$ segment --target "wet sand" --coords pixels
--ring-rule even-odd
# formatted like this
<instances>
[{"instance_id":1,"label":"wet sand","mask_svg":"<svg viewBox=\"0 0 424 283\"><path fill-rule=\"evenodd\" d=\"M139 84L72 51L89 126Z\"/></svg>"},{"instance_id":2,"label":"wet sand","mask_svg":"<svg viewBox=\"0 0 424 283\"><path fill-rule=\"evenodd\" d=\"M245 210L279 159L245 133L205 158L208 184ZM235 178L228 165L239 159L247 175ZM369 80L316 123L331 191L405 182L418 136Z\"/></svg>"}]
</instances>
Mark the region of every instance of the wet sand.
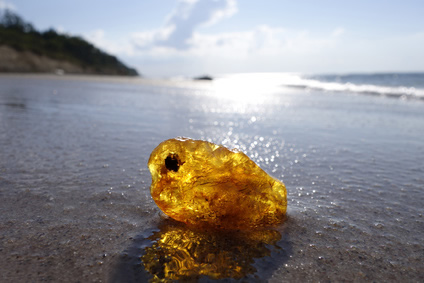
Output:
<instances>
[{"instance_id":1,"label":"wet sand","mask_svg":"<svg viewBox=\"0 0 424 283\"><path fill-rule=\"evenodd\" d=\"M374 96L312 91L299 89L258 87L247 81L245 85L209 82L159 81L97 77L70 77L1 75L0 80L0 268L2 282L60 281L77 282L135 282L164 277L166 263L177 258L195 268L180 279L211 280L211 269L222 278L233 278L248 281L392 281L424 282L424 232L424 164L424 103L420 101ZM286 222L267 231L229 234L225 232L192 230L164 217L150 197L149 188L151 178L146 165L151 151L162 141L177 136L208 140L241 149L266 171L286 184L288 195L288 210ZM233 266L239 273L229 273ZM175 266L174 273L181 271Z\"/></svg>"}]
</instances>

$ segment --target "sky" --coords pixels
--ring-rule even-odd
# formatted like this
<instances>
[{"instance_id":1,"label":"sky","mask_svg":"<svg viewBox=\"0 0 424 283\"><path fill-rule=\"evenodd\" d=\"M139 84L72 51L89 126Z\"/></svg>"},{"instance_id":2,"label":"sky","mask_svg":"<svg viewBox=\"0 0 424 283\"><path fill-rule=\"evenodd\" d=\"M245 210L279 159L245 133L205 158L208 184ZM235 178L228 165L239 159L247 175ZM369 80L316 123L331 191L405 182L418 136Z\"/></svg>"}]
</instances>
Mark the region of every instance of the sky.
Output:
<instances>
[{"instance_id":1,"label":"sky","mask_svg":"<svg viewBox=\"0 0 424 283\"><path fill-rule=\"evenodd\" d=\"M191 76L246 72L285 72L312 73L405 72L424 71L424 0L320 0L150 0L75 0L71 1L55 0L0 0L0 9L11 9L42 31L51 28L64 33L81 36L103 50L116 56L127 65L134 67L145 77Z\"/></svg>"}]
</instances>

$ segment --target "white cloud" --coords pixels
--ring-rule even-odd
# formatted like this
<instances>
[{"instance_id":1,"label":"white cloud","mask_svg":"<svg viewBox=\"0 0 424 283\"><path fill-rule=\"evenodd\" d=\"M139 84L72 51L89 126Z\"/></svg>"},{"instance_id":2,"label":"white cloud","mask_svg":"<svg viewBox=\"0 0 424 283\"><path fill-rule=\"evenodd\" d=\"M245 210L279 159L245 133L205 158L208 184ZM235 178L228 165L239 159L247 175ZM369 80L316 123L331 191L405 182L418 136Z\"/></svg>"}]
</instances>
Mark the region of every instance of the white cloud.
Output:
<instances>
[{"instance_id":1,"label":"white cloud","mask_svg":"<svg viewBox=\"0 0 424 283\"><path fill-rule=\"evenodd\" d=\"M326 53L336 46L345 30L339 26L325 35L315 35L305 30L292 30L264 25L260 25L252 29L242 31L214 33L199 32L199 27L206 27L217 23L224 18L233 16L237 11L237 4L235 0L186 0L178 2L175 8L168 16L163 27L155 30L145 31L132 34L131 41L134 47L132 55L150 62L164 62L168 60L183 62L194 65L201 66L211 72L220 69L228 69L228 71L240 71L244 68L262 68L266 70L265 66L270 66L276 70L287 65L299 70L303 69L306 61L320 63L320 58L319 54Z\"/></svg>"},{"instance_id":2,"label":"white cloud","mask_svg":"<svg viewBox=\"0 0 424 283\"><path fill-rule=\"evenodd\" d=\"M209 19L204 25L208 25L207 26L215 24L221 20L222 19L231 17L235 14L237 13L238 9L236 0L228 0L224 1L220 1L226 6L223 6L214 10L213 9ZM209 8L207 7L202 7L207 9Z\"/></svg>"},{"instance_id":3,"label":"white cloud","mask_svg":"<svg viewBox=\"0 0 424 283\"><path fill-rule=\"evenodd\" d=\"M215 24L224 18L233 16L237 11L236 0L180 0L175 8L167 18L165 25L160 29L138 33L134 35L134 40L137 46L141 48L145 48L151 46L159 46L182 50L190 48L190 43L195 31L198 27L211 25Z\"/></svg>"},{"instance_id":4,"label":"white cloud","mask_svg":"<svg viewBox=\"0 0 424 283\"><path fill-rule=\"evenodd\" d=\"M152 44L141 50L136 48L135 57L141 59L144 63L149 62L154 70L154 75L161 75L156 72L168 72L167 75L180 72L195 75L199 73L213 73L255 71L303 71L312 67L316 69L325 69L325 65L331 64L332 52L338 49L342 40L331 31L324 35L317 35L305 30L293 30L265 25L260 25L253 29L244 31L215 33L210 34L195 31L187 43L187 49L177 49L172 47ZM179 68L163 68L165 61L170 65L179 64ZM145 64L140 64L140 68L145 70L150 67ZM139 34L135 36L135 41L141 42ZM154 66L155 62L160 64L162 68L158 69ZM147 37L147 32L142 34Z\"/></svg>"},{"instance_id":5,"label":"white cloud","mask_svg":"<svg viewBox=\"0 0 424 283\"><path fill-rule=\"evenodd\" d=\"M260 25L253 29L244 31L209 34L194 32L192 36L187 42L188 48L181 50L166 46L156 45L152 45L148 48L144 49L141 53L150 56L167 57L178 56L198 56L196 57L212 56L222 58L242 59L249 58L253 56L273 56L284 55L285 53L298 54L316 53L320 50L334 46L337 41L330 32L326 37L317 37L304 30L289 30L278 27L271 27L267 25ZM153 33L134 34L135 41L139 42L143 40L142 36L150 40Z\"/></svg>"},{"instance_id":6,"label":"white cloud","mask_svg":"<svg viewBox=\"0 0 424 283\"><path fill-rule=\"evenodd\" d=\"M335 51L332 55L339 57L343 67L356 71L370 70L375 71L422 71L422 66L424 66L424 57L422 51L422 47L424 44L424 32L419 32L410 34L396 35L392 36L367 39L350 38L348 42L344 42L343 47Z\"/></svg>"},{"instance_id":7,"label":"white cloud","mask_svg":"<svg viewBox=\"0 0 424 283\"><path fill-rule=\"evenodd\" d=\"M4 10L8 9L9 10L14 10L12 11L16 10L16 9L15 5L6 1L2 0L0 0L0 10Z\"/></svg>"},{"instance_id":8,"label":"white cloud","mask_svg":"<svg viewBox=\"0 0 424 283\"><path fill-rule=\"evenodd\" d=\"M420 48L424 43L424 37L422 33L394 38L358 38L341 26L336 26L326 32L284 28L279 26L259 25L251 29L228 32L208 33L208 26L216 24L224 18L233 16L237 11L236 0L186 0L178 2L176 7L169 15L161 28L121 35L120 38L113 38L102 30L93 31L85 35L87 39L108 52L115 54L124 59L129 65L137 67L141 73L152 76L187 75L197 75L203 73L213 74L231 72L287 71L292 72L346 72L370 70L382 71L387 70L399 70L399 66L405 66L411 70L422 70L423 61ZM406 48L409 52L400 52Z\"/></svg>"},{"instance_id":9,"label":"white cloud","mask_svg":"<svg viewBox=\"0 0 424 283\"><path fill-rule=\"evenodd\" d=\"M103 29L97 29L83 34L83 36L86 40L90 42L104 51L112 54L130 56L134 56L135 54L134 46L128 40L123 38L119 39L111 40L107 38L106 33Z\"/></svg>"},{"instance_id":10,"label":"white cloud","mask_svg":"<svg viewBox=\"0 0 424 283\"><path fill-rule=\"evenodd\" d=\"M149 66L154 71L155 75L160 75L156 72L169 73L236 72L247 70L253 71L304 70L308 64L320 65L325 63L321 55L330 53L340 41L340 37L344 32L344 28L336 28L325 35L319 35L312 34L306 30L293 30L265 25L260 25L252 29L242 31L214 33L205 33L203 28L201 33L198 27L206 27L217 23L222 19L234 15L237 11L236 0L186 0L178 2L176 7L168 16L163 27L158 29L133 33L119 40L109 40L103 30L93 31L85 36L89 40L107 51L125 57L127 62L139 62L139 67L142 73L149 73ZM162 67L176 65L176 67Z\"/></svg>"},{"instance_id":11,"label":"white cloud","mask_svg":"<svg viewBox=\"0 0 424 283\"><path fill-rule=\"evenodd\" d=\"M332 36L337 37L342 35L346 32L344 28L343 27L339 27L337 28L332 32Z\"/></svg>"},{"instance_id":12,"label":"white cloud","mask_svg":"<svg viewBox=\"0 0 424 283\"><path fill-rule=\"evenodd\" d=\"M67 33L67 30L63 27L65 26L59 25L55 26L54 28L58 33L62 33L63 34Z\"/></svg>"},{"instance_id":13,"label":"white cloud","mask_svg":"<svg viewBox=\"0 0 424 283\"><path fill-rule=\"evenodd\" d=\"M253 30L241 32L224 33L211 35L196 33L193 38L190 56L195 56L200 59L208 58L208 66L214 71L220 69L227 69L219 72L239 72L244 70L255 71L302 71L309 65L319 66L321 64L327 64L323 61L323 57L328 57L332 50L336 49L339 43L338 39L333 37L331 32L324 36L318 36L304 30L290 30L277 27L272 27L265 25L257 27Z\"/></svg>"}]
</instances>

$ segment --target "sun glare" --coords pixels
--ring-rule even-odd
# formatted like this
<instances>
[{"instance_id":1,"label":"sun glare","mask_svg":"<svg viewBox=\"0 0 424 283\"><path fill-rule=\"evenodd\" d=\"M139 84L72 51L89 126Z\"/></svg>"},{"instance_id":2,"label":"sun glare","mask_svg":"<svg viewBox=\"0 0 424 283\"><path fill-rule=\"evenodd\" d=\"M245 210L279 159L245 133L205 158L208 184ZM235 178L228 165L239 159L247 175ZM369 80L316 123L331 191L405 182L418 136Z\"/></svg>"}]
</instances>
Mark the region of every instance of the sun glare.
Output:
<instances>
[{"instance_id":1,"label":"sun glare","mask_svg":"<svg viewBox=\"0 0 424 283\"><path fill-rule=\"evenodd\" d=\"M248 73L244 74L236 74L219 77L212 83L212 92L215 97L244 103L245 104L260 104L265 103L274 97L276 93L281 92L281 83L284 75L280 73L272 74L274 73Z\"/></svg>"}]
</instances>

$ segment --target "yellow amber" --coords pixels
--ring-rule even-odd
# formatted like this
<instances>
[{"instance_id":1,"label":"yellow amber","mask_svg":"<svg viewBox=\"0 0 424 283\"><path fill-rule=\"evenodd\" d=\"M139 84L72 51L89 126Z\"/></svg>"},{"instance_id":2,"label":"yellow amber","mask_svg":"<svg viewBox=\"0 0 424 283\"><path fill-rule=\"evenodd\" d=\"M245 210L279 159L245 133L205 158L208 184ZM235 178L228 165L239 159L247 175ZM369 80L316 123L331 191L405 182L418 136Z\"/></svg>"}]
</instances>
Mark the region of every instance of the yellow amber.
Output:
<instances>
[{"instance_id":1,"label":"yellow amber","mask_svg":"<svg viewBox=\"0 0 424 283\"><path fill-rule=\"evenodd\" d=\"M152 152L148 162L148 166L152 176L151 193L152 197L161 210L172 218L190 225L202 225L228 229L242 229L275 224L282 221L287 208L286 189L283 183L269 175L243 153L237 150L230 150L225 147L205 141L185 138L168 139L157 146Z\"/></svg>"},{"instance_id":2,"label":"yellow amber","mask_svg":"<svg viewBox=\"0 0 424 283\"><path fill-rule=\"evenodd\" d=\"M141 262L146 270L153 276L151 282L169 282L173 281L194 282L201 276L206 276L212 279L219 279L230 278L239 280L257 271L254 265L259 259L271 256L271 251L282 249L276 243L281 240L281 234L277 231L272 230L236 231L228 231L224 230L216 231L205 229L195 229L171 222L164 222L159 226L160 230L155 232L147 239L153 242L144 248Z\"/></svg>"}]
</instances>

